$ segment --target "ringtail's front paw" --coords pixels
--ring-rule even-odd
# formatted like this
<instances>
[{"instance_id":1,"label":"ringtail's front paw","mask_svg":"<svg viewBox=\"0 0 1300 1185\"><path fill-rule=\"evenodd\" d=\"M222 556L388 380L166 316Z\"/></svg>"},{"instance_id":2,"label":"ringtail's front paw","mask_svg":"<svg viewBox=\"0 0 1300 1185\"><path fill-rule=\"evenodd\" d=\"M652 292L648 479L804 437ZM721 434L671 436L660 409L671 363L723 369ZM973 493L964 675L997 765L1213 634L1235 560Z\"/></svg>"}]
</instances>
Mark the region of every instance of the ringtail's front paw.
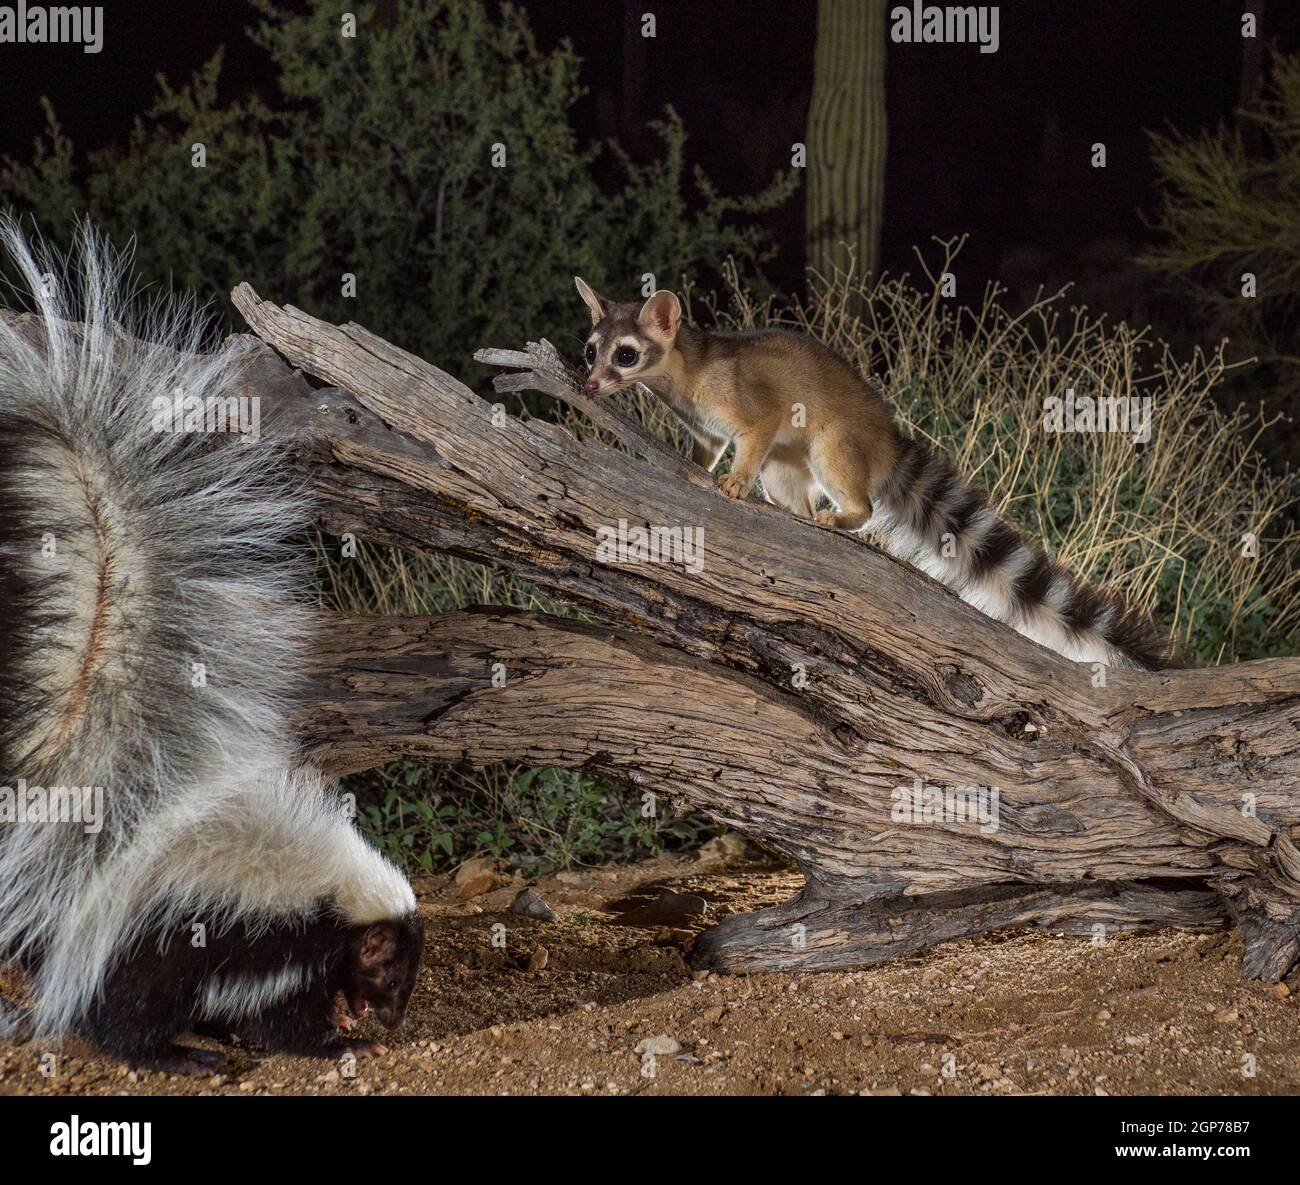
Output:
<instances>
[{"instance_id":1,"label":"ringtail's front paw","mask_svg":"<svg viewBox=\"0 0 1300 1185\"><path fill-rule=\"evenodd\" d=\"M717 478L717 487L725 495L731 498L744 499L754 484L754 477L747 478L743 475L732 472Z\"/></svg>"}]
</instances>

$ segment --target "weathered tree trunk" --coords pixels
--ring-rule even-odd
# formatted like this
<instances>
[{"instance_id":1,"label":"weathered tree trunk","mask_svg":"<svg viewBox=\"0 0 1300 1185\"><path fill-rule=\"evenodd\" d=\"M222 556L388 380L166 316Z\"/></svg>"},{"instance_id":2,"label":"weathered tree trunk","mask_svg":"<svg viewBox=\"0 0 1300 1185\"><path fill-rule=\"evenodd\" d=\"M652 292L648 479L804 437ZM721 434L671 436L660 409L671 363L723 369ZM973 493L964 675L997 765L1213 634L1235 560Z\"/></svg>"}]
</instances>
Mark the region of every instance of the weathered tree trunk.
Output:
<instances>
[{"instance_id":1,"label":"weathered tree trunk","mask_svg":"<svg viewBox=\"0 0 1300 1185\"><path fill-rule=\"evenodd\" d=\"M848 266L850 248L860 272L876 272L883 211L886 152L885 71L886 43L886 6L884 0L819 0L812 89L808 122L806 224L809 265L824 275Z\"/></svg>"},{"instance_id":2,"label":"weathered tree trunk","mask_svg":"<svg viewBox=\"0 0 1300 1185\"><path fill-rule=\"evenodd\" d=\"M1106 671L1069 662L980 614L935 582L853 537L820 529L766 504L725 499L705 473L669 451L615 405L588 400L547 344L479 356L524 372L497 378L499 389L539 389L570 401L629 451L574 437L553 423L504 416L445 373L353 325L339 327L263 302L245 285L233 297L256 333L292 363L332 386L314 389L265 350L249 364L247 384L262 400L264 425L285 435L318 497L323 526L402 548L442 550L508 570L587 610L600 624L497 609L407 619L326 617L301 731L310 750L333 773L362 769L396 757L482 762L514 760L593 771L670 797L790 854L806 875L806 890L784 906L729 920L700 939L696 957L709 968L855 966L957 936L1020 924L1068 928L1214 924L1232 913L1246 938L1248 974L1278 979L1296 959L1300 915L1300 659L1157 673ZM704 562L614 562L597 551L598 531L620 523L702 529ZM996 825L900 815L915 787L979 787L997 807ZM495 664L505 666L505 686L492 685Z\"/></svg>"}]
</instances>

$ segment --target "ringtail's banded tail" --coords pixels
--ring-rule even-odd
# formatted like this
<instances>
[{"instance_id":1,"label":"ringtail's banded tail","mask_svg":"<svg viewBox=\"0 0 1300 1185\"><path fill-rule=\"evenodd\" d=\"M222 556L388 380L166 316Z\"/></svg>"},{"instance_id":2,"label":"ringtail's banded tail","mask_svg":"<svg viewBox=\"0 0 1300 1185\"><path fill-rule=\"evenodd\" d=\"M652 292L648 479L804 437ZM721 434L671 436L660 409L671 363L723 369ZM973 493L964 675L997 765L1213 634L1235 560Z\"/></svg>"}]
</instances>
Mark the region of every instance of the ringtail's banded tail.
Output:
<instances>
[{"instance_id":1,"label":"ringtail's banded tail","mask_svg":"<svg viewBox=\"0 0 1300 1185\"><path fill-rule=\"evenodd\" d=\"M592 319L584 350L588 393L605 395L642 382L678 416L693 435L693 459L711 473L731 443L736 448L732 468L716 482L725 495L743 499L759 479L767 500L828 527L857 532L867 527L886 550L939 580L981 611L1072 660L1151 669L1164 663L1164 646L1147 617L1111 593L1093 588L1055 562L1042 547L1028 542L946 458L894 426L885 399L845 361L811 337L784 329L726 332L706 331L685 321L677 295L661 290L643 302L614 303L574 278ZM823 494L833 509L816 509Z\"/></svg>"}]
</instances>

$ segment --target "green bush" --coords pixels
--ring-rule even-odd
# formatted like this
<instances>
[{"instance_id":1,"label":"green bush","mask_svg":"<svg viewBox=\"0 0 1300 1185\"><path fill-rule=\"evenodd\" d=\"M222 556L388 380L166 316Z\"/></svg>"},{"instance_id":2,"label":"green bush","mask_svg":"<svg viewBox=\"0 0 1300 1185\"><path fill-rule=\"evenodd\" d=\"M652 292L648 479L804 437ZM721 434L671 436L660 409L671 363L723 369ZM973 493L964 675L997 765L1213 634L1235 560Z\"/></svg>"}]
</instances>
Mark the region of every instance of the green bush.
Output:
<instances>
[{"instance_id":1,"label":"green bush","mask_svg":"<svg viewBox=\"0 0 1300 1185\"><path fill-rule=\"evenodd\" d=\"M342 37L338 7L313 0L305 14L282 12L267 0L252 0L262 18L253 36L275 67L275 92L266 98L223 99L220 93L221 52L178 90L163 81L157 102L137 120L124 144L90 154L83 167L47 103L49 128L28 164L7 160L0 170L0 201L34 213L47 236L67 242L77 212L86 211L117 241L136 235L141 276L224 297L239 280L249 280L267 299L293 303L329 320L354 320L469 381L488 374L468 360L484 344L510 345L540 334L566 342L582 327L571 278L580 273L620 291L640 287L642 274L701 276L731 254L752 277L773 250L757 216L787 200L798 183L793 169L759 194L736 198L720 195L701 171L691 176L684 156L685 130L671 108L656 126L661 152L647 164L633 162L617 146L581 146L568 117L581 92L579 59L567 43L548 51L537 46L523 10L504 4L494 20L482 0L411 0L398 6L390 24L377 20L373 3L357 3L358 36ZM206 146L206 168L192 167L194 144ZM356 298L343 295L345 273L356 276Z\"/></svg>"},{"instance_id":2,"label":"green bush","mask_svg":"<svg viewBox=\"0 0 1300 1185\"><path fill-rule=\"evenodd\" d=\"M655 819L642 817L639 799L603 779L556 768L530 769L496 766L480 770L459 767L435 769L409 762L400 762L349 780L346 787L357 796L361 826L384 852L407 869L435 874L474 856L487 855L527 875L539 875L574 866L633 860L696 844L716 832L694 815L675 813L660 799Z\"/></svg>"},{"instance_id":3,"label":"green bush","mask_svg":"<svg viewBox=\"0 0 1300 1185\"><path fill-rule=\"evenodd\" d=\"M1269 95L1257 115L1261 146L1250 151L1237 130L1223 127L1195 136L1153 135L1153 157L1159 179L1161 207L1156 226L1161 239L1139 259L1188 299L1204 335L1229 337L1234 352L1257 357L1260 366L1246 373L1250 385L1241 390L1254 401L1265 395L1282 412L1300 409L1300 55L1277 54L1273 57ZM1255 277L1256 295L1243 294L1246 273Z\"/></svg>"}]
</instances>

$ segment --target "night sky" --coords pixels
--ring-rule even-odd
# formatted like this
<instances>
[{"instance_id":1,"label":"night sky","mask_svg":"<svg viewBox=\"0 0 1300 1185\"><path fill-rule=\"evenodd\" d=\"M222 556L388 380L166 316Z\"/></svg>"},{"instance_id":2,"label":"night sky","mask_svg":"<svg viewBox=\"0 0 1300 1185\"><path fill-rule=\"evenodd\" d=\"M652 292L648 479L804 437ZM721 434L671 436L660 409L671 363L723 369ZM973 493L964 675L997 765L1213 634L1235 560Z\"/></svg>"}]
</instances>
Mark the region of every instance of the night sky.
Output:
<instances>
[{"instance_id":1,"label":"night sky","mask_svg":"<svg viewBox=\"0 0 1300 1185\"><path fill-rule=\"evenodd\" d=\"M911 246L937 235L971 232L962 270L976 278L998 277L1019 293L1066 277L1078 280L1117 312L1128 312L1132 293L1106 290L1147 232L1140 211L1154 211L1146 130L1171 127L1190 132L1231 118L1239 87L1242 0L1015 0L1001 5L999 52L982 55L974 45L893 45L888 49L888 153L883 261L890 271L912 267ZM789 162L791 144L805 137L816 11L814 0L714 0L686 3L676 0L534 0L525 6L544 46L568 36L583 58L587 93L574 116L584 138L618 135L638 154L647 149L643 126L670 101L684 117L691 154L725 190L754 190ZM225 84L231 94L264 86L268 74L261 54L242 34L254 15L240 0L216 3L113 0L105 6L105 49L97 56L66 46L0 46L0 152L26 159L43 121L37 98L45 93L81 151L123 138L132 118L154 96L156 71L182 82L219 44L227 45ZM770 221L783 251L771 275L782 287L798 287L802 266L802 194ZM1271 0L1263 28L1270 41L1286 49L1300 48L1300 2ZM658 16L657 39L624 38L624 26L648 9ZM624 44L646 55L639 88L624 83ZM1109 168L1092 169L1087 157L1094 140L1107 143Z\"/></svg>"}]
</instances>

